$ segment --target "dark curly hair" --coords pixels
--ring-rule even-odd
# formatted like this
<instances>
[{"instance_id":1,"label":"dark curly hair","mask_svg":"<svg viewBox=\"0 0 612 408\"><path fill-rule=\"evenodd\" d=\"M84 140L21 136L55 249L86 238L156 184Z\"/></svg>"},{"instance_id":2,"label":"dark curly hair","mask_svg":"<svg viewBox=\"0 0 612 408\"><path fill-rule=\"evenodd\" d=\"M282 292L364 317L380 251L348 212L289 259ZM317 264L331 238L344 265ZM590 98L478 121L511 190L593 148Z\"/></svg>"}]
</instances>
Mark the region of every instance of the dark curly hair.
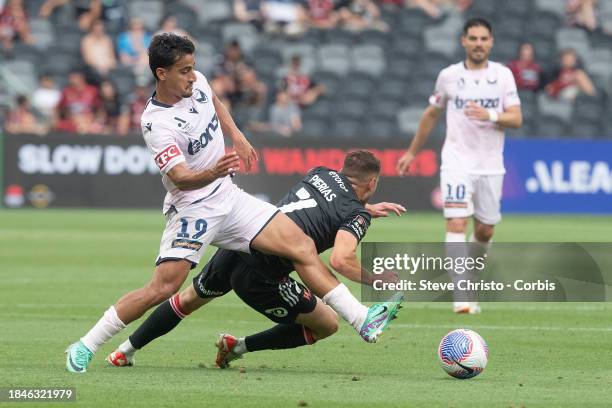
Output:
<instances>
[{"instance_id":1,"label":"dark curly hair","mask_svg":"<svg viewBox=\"0 0 612 408\"><path fill-rule=\"evenodd\" d=\"M156 72L156 68L166 68L170 67L183 56L187 54L193 54L195 51L195 47L193 43L189 38L171 33L162 33L154 36L148 49L149 65L155 79L158 79Z\"/></svg>"}]
</instances>

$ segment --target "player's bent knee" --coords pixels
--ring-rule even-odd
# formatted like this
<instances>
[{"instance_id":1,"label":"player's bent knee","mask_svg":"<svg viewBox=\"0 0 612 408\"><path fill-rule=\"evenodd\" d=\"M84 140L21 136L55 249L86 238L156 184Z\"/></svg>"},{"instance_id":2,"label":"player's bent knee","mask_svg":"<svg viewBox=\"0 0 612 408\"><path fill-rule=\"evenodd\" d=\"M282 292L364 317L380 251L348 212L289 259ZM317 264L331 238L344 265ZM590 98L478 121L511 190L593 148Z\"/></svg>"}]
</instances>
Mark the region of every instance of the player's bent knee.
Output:
<instances>
[{"instance_id":1,"label":"player's bent knee","mask_svg":"<svg viewBox=\"0 0 612 408\"><path fill-rule=\"evenodd\" d=\"M475 230L474 234L476 238L479 242L489 242L492 238L494 234L494 229L492 226L486 225L479 225Z\"/></svg>"}]
</instances>

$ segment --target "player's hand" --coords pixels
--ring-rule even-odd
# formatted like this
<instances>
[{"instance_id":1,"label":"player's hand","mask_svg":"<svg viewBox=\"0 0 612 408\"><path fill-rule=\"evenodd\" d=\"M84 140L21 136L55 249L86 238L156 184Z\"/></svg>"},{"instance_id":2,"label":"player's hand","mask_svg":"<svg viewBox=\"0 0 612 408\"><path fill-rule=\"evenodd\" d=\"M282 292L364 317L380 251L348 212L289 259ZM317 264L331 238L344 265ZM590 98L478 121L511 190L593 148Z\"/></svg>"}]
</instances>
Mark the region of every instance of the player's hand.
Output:
<instances>
[{"instance_id":1,"label":"player's hand","mask_svg":"<svg viewBox=\"0 0 612 408\"><path fill-rule=\"evenodd\" d=\"M213 175L215 179L224 177L231 174L236 172L239 168L240 164L240 159L238 155L235 151L227 153L219 159L215 165L211 170Z\"/></svg>"},{"instance_id":2,"label":"player's hand","mask_svg":"<svg viewBox=\"0 0 612 408\"><path fill-rule=\"evenodd\" d=\"M488 110L484 108L480 105L474 102L469 101L465 110L465 114L469 119L481 121L489 121L490 119Z\"/></svg>"},{"instance_id":3,"label":"player's hand","mask_svg":"<svg viewBox=\"0 0 612 408\"><path fill-rule=\"evenodd\" d=\"M386 202L376 203L378 204L367 205L366 209L370 214L373 218L386 217L392 212L399 216L406 212L406 208L399 204Z\"/></svg>"},{"instance_id":4,"label":"player's hand","mask_svg":"<svg viewBox=\"0 0 612 408\"><path fill-rule=\"evenodd\" d=\"M234 142L234 148L240 159L244 162L245 166L245 171L248 173L252 168L252 167L258 159L257 154L255 150L243 134L240 134L240 137L237 137Z\"/></svg>"},{"instance_id":5,"label":"player's hand","mask_svg":"<svg viewBox=\"0 0 612 408\"><path fill-rule=\"evenodd\" d=\"M409 174L409 168L415 157L413 153L408 150L402 157L398 160L396 168L399 175L402 176Z\"/></svg>"},{"instance_id":6,"label":"player's hand","mask_svg":"<svg viewBox=\"0 0 612 408\"><path fill-rule=\"evenodd\" d=\"M380 280L384 283L398 283L399 281L399 276L398 272L394 271L384 271L384 272L378 275L377 274L376 280Z\"/></svg>"}]
</instances>

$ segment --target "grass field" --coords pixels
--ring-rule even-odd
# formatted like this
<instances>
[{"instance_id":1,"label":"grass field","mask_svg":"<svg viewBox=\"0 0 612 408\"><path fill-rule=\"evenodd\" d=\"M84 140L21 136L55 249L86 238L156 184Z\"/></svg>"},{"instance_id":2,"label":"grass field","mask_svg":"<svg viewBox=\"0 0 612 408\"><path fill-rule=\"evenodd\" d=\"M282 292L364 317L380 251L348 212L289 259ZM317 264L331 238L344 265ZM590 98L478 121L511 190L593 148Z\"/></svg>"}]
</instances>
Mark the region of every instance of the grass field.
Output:
<instances>
[{"instance_id":1,"label":"grass field","mask_svg":"<svg viewBox=\"0 0 612 408\"><path fill-rule=\"evenodd\" d=\"M109 305L125 292L142 285L150 276L162 229L162 218L157 211L29 210L0 212L0 387L77 387L77 403L64 403L70 407L295 407L306 404L311 407L608 407L612 405L612 368L610 361L612 346L611 306L604 304L485 304L482 316L458 316L451 313L448 304L408 304L378 345L365 344L345 323L337 335L310 347L285 351L251 353L228 371L214 368L214 341L221 330L242 336L268 327L271 323L242 304L232 293L186 319L176 331L156 341L138 355L136 367L120 369L107 366L103 358L131 332L129 328L100 350L85 376L64 372L64 347L85 333ZM549 217L507 216L497 230L497 242L554 241L612 241L612 217ZM461 381L447 376L438 366L435 352L442 335L459 326L476 329L490 345L489 365L483 374L473 380ZM439 241L442 236L442 220L438 214L410 214L402 218L376 221L366 238L371 241ZM11 405L22 407L34 404L20 403Z\"/></svg>"}]
</instances>

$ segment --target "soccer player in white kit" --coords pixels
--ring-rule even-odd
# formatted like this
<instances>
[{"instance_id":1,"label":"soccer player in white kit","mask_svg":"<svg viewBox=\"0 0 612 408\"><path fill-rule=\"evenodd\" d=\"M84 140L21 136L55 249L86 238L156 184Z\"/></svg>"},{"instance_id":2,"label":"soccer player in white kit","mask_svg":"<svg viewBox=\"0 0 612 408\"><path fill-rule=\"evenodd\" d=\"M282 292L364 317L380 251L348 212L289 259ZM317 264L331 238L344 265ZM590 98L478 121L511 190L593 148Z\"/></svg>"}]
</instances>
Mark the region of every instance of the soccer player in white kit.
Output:
<instances>
[{"instance_id":1,"label":"soccer player in white kit","mask_svg":"<svg viewBox=\"0 0 612 408\"><path fill-rule=\"evenodd\" d=\"M255 151L235 124L228 111L214 94L204 76L195 70L195 47L188 38L169 33L155 35L149 48L149 63L156 81L156 90L142 114L142 128L144 139L162 175L162 180L167 192L162 208L167 220L153 277L147 285L125 295L109 308L89 332L67 349L66 367L68 371L84 373L97 349L133 321L139 318L148 310L169 298L180 289L190 270L198 264L207 246L212 244L221 248L249 253L251 249L289 259L306 285L355 328L366 341L374 342L378 334L393 316L386 307L366 308L331 273L320 259L313 241L289 218L273 205L254 198L237 187L230 178L240 165L240 160L244 161L247 171L257 159ZM235 151L225 153L224 134L232 140Z\"/></svg>"},{"instance_id":2,"label":"soccer player in white kit","mask_svg":"<svg viewBox=\"0 0 612 408\"><path fill-rule=\"evenodd\" d=\"M503 179L505 171L503 162L504 128L519 128L522 123L522 114L516 85L511 71L501 64L487 60L494 43L491 24L484 19L476 18L468 21L464 26L461 42L466 52L466 60L442 69L437 79L434 92L425 111L409 148L396 164L399 175L406 175L415 156L425 143L445 108L446 110L447 132L441 156L440 177L440 187L444 205L444 216L446 220L446 243L465 243L468 218L473 216L474 224L473 233L470 237L470 256L481 256L487 251L494 233L494 226L502 220L500 211ZM456 313L479 313L480 308L477 302L456 298L454 308ZM454 252L468 251L467 245L451 245ZM468 253L453 253L452 256L468 256Z\"/></svg>"}]
</instances>

